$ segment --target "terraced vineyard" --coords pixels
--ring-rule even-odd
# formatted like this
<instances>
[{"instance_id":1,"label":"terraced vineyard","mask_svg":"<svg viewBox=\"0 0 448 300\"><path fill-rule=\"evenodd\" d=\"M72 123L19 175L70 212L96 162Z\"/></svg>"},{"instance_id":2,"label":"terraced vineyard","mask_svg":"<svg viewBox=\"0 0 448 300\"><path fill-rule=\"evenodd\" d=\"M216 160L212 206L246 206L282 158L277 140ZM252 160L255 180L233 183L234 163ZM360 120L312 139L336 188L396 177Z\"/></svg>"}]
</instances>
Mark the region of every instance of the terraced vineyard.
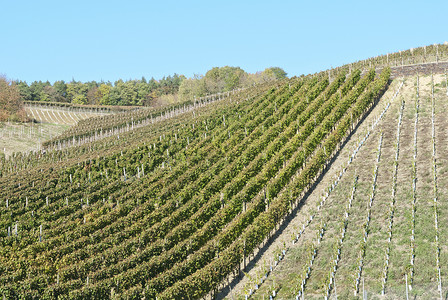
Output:
<instances>
[{"instance_id":1,"label":"terraced vineyard","mask_svg":"<svg viewBox=\"0 0 448 300\"><path fill-rule=\"evenodd\" d=\"M395 299L406 299L406 294L413 299L439 299L445 297L448 269L447 236L442 226L448 221L448 206L443 199L447 196L446 183L447 159L445 151L447 143L445 114L448 106L447 78L445 74L396 78L378 106L364 123L339 156L330 170L289 225L270 247L244 280L233 289L243 295L250 295L254 299L262 299L270 296L275 290L276 298L285 299L360 298L365 294L368 298ZM273 272L265 272L274 266ZM330 189L325 189L326 183L330 185ZM259 286L255 292L255 282Z\"/></svg>"},{"instance_id":2,"label":"terraced vineyard","mask_svg":"<svg viewBox=\"0 0 448 300\"><path fill-rule=\"evenodd\" d=\"M78 121L105 114L101 112L93 112L90 110L81 111L83 110L73 111L62 109L58 109L53 107L49 108L27 106L26 109L28 116L33 119L40 123L46 123L68 125L77 125Z\"/></svg>"},{"instance_id":3,"label":"terraced vineyard","mask_svg":"<svg viewBox=\"0 0 448 300\"><path fill-rule=\"evenodd\" d=\"M65 103L47 103L31 102L27 101L24 107L28 117L33 121L26 123L8 122L0 123L0 145L1 153L8 157L15 155L21 156L24 153L36 152L43 149L46 142L55 138L82 120L86 120L97 116L108 115L124 110L119 107L112 111L109 107L104 108L85 106L76 106Z\"/></svg>"},{"instance_id":4,"label":"terraced vineyard","mask_svg":"<svg viewBox=\"0 0 448 300\"><path fill-rule=\"evenodd\" d=\"M330 159L335 155L352 128L386 88L390 74L388 69L377 75L373 69L362 76L360 71L354 70L349 74L341 70L333 75L330 83L327 72L277 83L263 89L252 88L218 102L162 120L158 124L104 138L95 144L112 145L107 153L92 150L61 161L64 151L50 152L53 163L42 161L24 171L13 172L0 179L2 204L0 209L1 221L0 291L7 298L57 298L141 298L175 299L203 296L216 289L223 279L239 269L241 261L263 242L321 173Z\"/></svg>"}]
</instances>

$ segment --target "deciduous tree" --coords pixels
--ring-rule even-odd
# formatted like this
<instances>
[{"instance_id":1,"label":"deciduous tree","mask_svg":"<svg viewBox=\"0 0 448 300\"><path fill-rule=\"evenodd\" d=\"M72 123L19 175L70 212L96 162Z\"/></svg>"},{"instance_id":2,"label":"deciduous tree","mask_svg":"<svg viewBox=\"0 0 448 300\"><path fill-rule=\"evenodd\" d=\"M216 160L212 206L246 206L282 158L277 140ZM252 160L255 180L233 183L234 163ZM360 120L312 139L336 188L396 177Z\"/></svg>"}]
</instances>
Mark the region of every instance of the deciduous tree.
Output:
<instances>
[{"instance_id":1,"label":"deciduous tree","mask_svg":"<svg viewBox=\"0 0 448 300\"><path fill-rule=\"evenodd\" d=\"M25 111L24 111L21 100L21 96L17 85L9 80L4 76L0 76L0 121L10 120L19 121L23 121L27 120Z\"/></svg>"}]
</instances>

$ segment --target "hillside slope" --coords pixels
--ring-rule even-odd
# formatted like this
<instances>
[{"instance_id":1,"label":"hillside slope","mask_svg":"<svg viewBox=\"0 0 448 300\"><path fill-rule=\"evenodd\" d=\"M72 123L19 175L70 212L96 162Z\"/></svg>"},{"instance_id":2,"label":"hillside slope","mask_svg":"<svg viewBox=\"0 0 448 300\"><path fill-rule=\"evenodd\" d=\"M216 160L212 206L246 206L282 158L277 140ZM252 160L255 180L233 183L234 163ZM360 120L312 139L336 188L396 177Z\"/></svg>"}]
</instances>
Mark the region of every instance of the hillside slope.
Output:
<instances>
[{"instance_id":1,"label":"hillside slope","mask_svg":"<svg viewBox=\"0 0 448 300\"><path fill-rule=\"evenodd\" d=\"M330 82L326 73L293 79L264 87L264 93L259 87L246 90L210 105L162 121L156 126L148 126L97 141L111 146L108 152L89 152L90 158L82 161L82 153L70 160L61 160L65 151L51 153L54 163L12 174L0 179L1 197L5 205L0 207L1 225L0 291L8 298L33 297L106 298L118 296L124 298L145 297L164 299L196 297L208 294L230 273L239 268L240 260L260 244L295 204L297 199L319 175L328 161L337 151L350 130L386 87L389 76L388 69L376 77L374 69L362 76L357 69L348 74L341 70Z\"/></svg>"},{"instance_id":2,"label":"hillside slope","mask_svg":"<svg viewBox=\"0 0 448 300\"><path fill-rule=\"evenodd\" d=\"M278 299L291 299L305 295L307 299L337 298L360 299L364 292L371 298L391 299L406 298L406 279L410 298L437 299L445 297L448 268L447 233L442 227L448 220L448 207L446 203L447 139L447 122L445 116L448 106L447 78L445 74L418 76L396 77L377 106L351 138L329 170L306 200L295 217L282 227L274 242L263 248L247 269L247 276L239 280L234 279L231 290L227 285L220 296L242 299L253 292L252 299L266 299L275 290ZM353 152L360 145L359 152ZM355 153L354 159L347 161ZM255 291L257 282L260 288ZM273 272L268 271L272 265Z\"/></svg>"},{"instance_id":3,"label":"hillside slope","mask_svg":"<svg viewBox=\"0 0 448 300\"><path fill-rule=\"evenodd\" d=\"M446 259L446 238L438 226L446 221L444 202L444 161L443 146L445 141L443 120L446 86L441 75L435 76L434 98L429 77L421 77L417 102L413 76L390 82L389 55L318 73L260 85L211 98L205 98L185 106L152 111L147 110L94 118L80 123L62 135L44 143L46 150L0 160L0 294L9 299L142 299L195 299L204 297L261 298L274 294L283 299L310 297L359 297L363 289L369 293L393 298L403 294L406 276L415 296L431 297L437 295L437 285L444 287ZM393 76L417 66L405 66L402 52L390 56L402 62L393 68ZM440 47L429 47L437 62ZM411 63L415 58L411 50L406 58ZM295 215L298 221L285 222ZM244 272L250 272L236 285ZM254 284L261 284L254 294ZM445 59L448 47L442 48ZM434 70L425 62L426 70Z\"/></svg>"}]
</instances>

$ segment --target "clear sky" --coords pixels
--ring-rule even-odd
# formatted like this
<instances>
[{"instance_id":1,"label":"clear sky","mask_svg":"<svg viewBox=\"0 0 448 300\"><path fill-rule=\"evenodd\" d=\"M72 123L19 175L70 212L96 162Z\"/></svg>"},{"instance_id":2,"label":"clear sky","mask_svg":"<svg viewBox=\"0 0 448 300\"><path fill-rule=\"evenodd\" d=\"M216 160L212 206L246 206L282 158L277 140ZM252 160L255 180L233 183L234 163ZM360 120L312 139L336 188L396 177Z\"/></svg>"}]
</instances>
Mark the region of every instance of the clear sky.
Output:
<instances>
[{"instance_id":1,"label":"clear sky","mask_svg":"<svg viewBox=\"0 0 448 300\"><path fill-rule=\"evenodd\" d=\"M146 1L142 0L114 1L79 0L75 1L28 1L0 0L0 73L11 79L25 80L29 83L35 80L49 80L114 81L120 78L124 80L144 77L157 79L176 73L190 77L196 74L203 74L214 66L238 66L251 73L273 66L281 67L291 76L311 73L369 57L435 43L442 43L448 39L448 1L344 1L272 1L246 1L242 0L210 1Z\"/></svg>"}]
</instances>

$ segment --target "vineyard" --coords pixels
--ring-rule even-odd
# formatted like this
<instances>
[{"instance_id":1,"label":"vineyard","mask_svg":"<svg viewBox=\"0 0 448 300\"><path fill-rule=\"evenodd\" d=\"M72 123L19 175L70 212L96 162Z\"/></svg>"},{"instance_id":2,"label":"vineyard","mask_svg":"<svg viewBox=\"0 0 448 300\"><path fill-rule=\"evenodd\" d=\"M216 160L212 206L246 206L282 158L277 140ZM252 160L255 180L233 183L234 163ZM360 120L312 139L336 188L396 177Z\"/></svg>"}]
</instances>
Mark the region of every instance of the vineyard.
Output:
<instances>
[{"instance_id":1,"label":"vineyard","mask_svg":"<svg viewBox=\"0 0 448 300\"><path fill-rule=\"evenodd\" d=\"M42 144L60 135L72 126L76 125L79 121L88 119L94 117L114 113L110 109L87 107L78 107L71 105L67 105L56 103L46 104L25 102L25 110L27 115L32 121L28 123L24 123L6 122L0 125L0 145L1 153L8 157L21 153L34 152L39 151L43 148Z\"/></svg>"},{"instance_id":2,"label":"vineyard","mask_svg":"<svg viewBox=\"0 0 448 300\"><path fill-rule=\"evenodd\" d=\"M397 76L398 61L416 63L447 59L448 47L440 45L381 57L306 76L265 83L242 90L208 96L184 105L106 114L83 120L59 135L48 137L39 151L0 158L0 293L6 299L195 299L204 297L238 299L304 299L382 297L393 299L409 297L440 298L446 291L448 269L447 236L442 227L448 220L445 184L447 135L444 114L448 107L447 74ZM46 112L53 121L71 110L60 108L58 113Z\"/></svg>"},{"instance_id":3,"label":"vineyard","mask_svg":"<svg viewBox=\"0 0 448 300\"><path fill-rule=\"evenodd\" d=\"M14 155L18 155L22 156L23 154L41 150L43 142L51 139L61 134L70 127L67 125L46 123L35 123L33 122L25 123L4 122L6 123L0 124L0 161L5 159L2 154L9 158L13 158ZM0 166L0 170L6 167L4 160ZM15 159L9 163L11 164L15 164Z\"/></svg>"},{"instance_id":4,"label":"vineyard","mask_svg":"<svg viewBox=\"0 0 448 300\"><path fill-rule=\"evenodd\" d=\"M73 110L61 109L50 107L27 106L26 109L28 116L40 123L47 123L67 125L77 125L78 121L105 114L106 113L100 112L96 112L88 109L84 110Z\"/></svg>"},{"instance_id":5,"label":"vineyard","mask_svg":"<svg viewBox=\"0 0 448 300\"><path fill-rule=\"evenodd\" d=\"M309 195L306 203L283 231L242 281L232 288L243 297L257 299L269 298L274 292L279 299L312 299L361 298L406 299L406 295L413 299L440 299L446 297L448 254L445 249L447 237L441 227L448 221L448 207L443 199L446 195L446 155L443 150L446 146L446 121L443 116L447 109L448 97L446 74L414 76L394 80L378 106L369 116L341 153L318 187ZM230 300L230 291L225 291Z\"/></svg>"}]
</instances>

